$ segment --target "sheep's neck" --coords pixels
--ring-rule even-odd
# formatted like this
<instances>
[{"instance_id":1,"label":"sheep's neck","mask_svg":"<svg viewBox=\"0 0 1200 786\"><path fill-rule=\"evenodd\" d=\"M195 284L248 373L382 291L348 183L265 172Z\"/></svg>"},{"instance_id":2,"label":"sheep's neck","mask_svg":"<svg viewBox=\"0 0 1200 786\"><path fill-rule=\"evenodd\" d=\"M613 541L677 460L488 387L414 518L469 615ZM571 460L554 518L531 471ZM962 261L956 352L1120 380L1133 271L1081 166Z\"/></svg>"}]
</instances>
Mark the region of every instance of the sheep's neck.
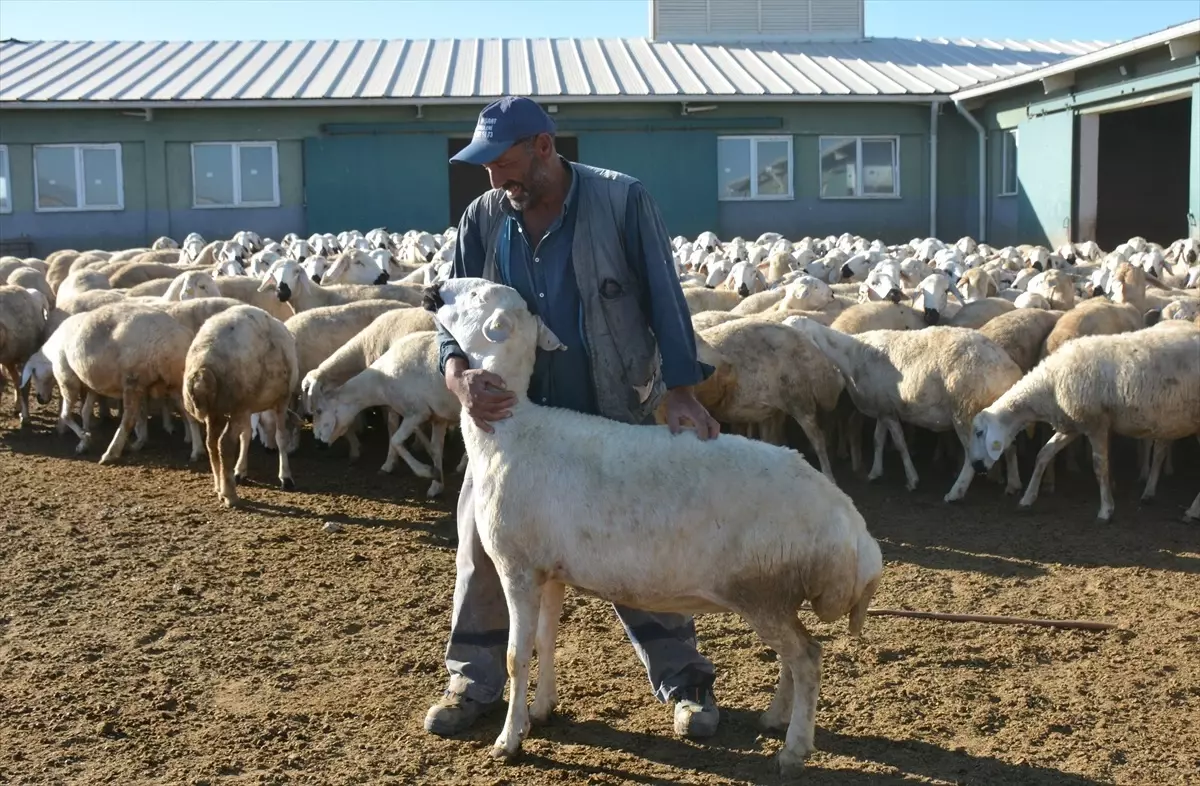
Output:
<instances>
[{"instance_id":1,"label":"sheep's neck","mask_svg":"<svg viewBox=\"0 0 1200 786\"><path fill-rule=\"evenodd\" d=\"M858 341L852 337L830 328L823 331L828 359L848 378L853 376L854 367L850 361L849 354Z\"/></svg>"}]
</instances>

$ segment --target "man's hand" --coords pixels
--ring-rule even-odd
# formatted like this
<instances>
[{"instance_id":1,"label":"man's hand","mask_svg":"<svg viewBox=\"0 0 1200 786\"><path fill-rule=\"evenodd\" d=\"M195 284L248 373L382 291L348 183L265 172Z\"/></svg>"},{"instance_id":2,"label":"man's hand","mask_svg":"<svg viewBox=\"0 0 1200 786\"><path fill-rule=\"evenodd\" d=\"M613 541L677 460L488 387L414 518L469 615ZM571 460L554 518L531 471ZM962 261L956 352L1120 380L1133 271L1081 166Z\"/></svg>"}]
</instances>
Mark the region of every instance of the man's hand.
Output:
<instances>
[{"instance_id":1,"label":"man's hand","mask_svg":"<svg viewBox=\"0 0 1200 786\"><path fill-rule=\"evenodd\" d=\"M516 401L516 395L507 390L504 380L494 373L481 369L471 369L461 357L451 357L446 364L446 383L448 388L459 400L477 426L488 434L495 431L488 423L511 417L511 407Z\"/></svg>"},{"instance_id":2,"label":"man's hand","mask_svg":"<svg viewBox=\"0 0 1200 786\"><path fill-rule=\"evenodd\" d=\"M684 427L685 421L692 425L699 439L704 440L717 437L720 430L719 424L697 400L690 387L681 387L668 390L665 399L667 424L672 434L678 434Z\"/></svg>"}]
</instances>

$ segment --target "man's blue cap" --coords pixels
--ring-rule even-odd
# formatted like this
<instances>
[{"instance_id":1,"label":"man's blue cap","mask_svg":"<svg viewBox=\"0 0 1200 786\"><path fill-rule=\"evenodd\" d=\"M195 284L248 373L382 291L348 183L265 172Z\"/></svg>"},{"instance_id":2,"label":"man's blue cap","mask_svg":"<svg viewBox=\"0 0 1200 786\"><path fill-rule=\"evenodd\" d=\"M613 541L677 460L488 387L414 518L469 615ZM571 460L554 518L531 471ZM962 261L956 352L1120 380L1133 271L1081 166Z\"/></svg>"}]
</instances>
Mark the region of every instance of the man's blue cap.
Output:
<instances>
[{"instance_id":1,"label":"man's blue cap","mask_svg":"<svg viewBox=\"0 0 1200 786\"><path fill-rule=\"evenodd\" d=\"M543 133L554 134L556 129L553 119L533 100L518 96L507 96L490 104L481 111L471 142L452 158L451 162L462 162L479 165L491 163L520 139Z\"/></svg>"}]
</instances>

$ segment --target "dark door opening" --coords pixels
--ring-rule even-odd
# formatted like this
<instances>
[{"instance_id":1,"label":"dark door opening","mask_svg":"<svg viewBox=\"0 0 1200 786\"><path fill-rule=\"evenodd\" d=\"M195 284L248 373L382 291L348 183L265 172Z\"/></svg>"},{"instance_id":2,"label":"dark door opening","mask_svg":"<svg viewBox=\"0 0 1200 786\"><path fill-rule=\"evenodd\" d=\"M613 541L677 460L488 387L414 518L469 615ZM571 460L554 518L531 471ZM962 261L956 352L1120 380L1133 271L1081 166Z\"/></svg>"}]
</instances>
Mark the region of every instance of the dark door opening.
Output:
<instances>
[{"instance_id":1,"label":"dark door opening","mask_svg":"<svg viewBox=\"0 0 1200 786\"><path fill-rule=\"evenodd\" d=\"M1188 235L1188 197L1189 179L1186 175L1190 158L1191 102L1191 98L1099 115L1097 176L1096 241L1103 249L1111 249L1136 235L1165 246Z\"/></svg>"},{"instance_id":2,"label":"dark door opening","mask_svg":"<svg viewBox=\"0 0 1200 786\"><path fill-rule=\"evenodd\" d=\"M466 164L449 164L449 188L450 202L449 209L450 225L456 226L465 210L474 199L492 188L487 171L484 167ZM555 138L557 152L570 161L578 161L578 138L571 136L559 136ZM470 142L470 138L452 138L448 140L448 159L460 151Z\"/></svg>"}]
</instances>

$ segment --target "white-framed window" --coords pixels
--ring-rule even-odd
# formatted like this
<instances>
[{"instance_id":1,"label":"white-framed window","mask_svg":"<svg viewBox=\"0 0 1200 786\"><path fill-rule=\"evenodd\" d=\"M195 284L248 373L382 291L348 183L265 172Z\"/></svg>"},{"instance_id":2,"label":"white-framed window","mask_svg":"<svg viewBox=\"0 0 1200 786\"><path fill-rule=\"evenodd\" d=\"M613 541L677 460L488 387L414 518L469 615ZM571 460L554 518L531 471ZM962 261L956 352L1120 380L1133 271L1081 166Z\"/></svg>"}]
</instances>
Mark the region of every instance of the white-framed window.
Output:
<instances>
[{"instance_id":1,"label":"white-framed window","mask_svg":"<svg viewBox=\"0 0 1200 786\"><path fill-rule=\"evenodd\" d=\"M1016 129L1009 129L1001 131L1001 181L1000 196L1012 196L1018 194L1017 159L1018 140Z\"/></svg>"},{"instance_id":2,"label":"white-framed window","mask_svg":"<svg viewBox=\"0 0 1200 786\"><path fill-rule=\"evenodd\" d=\"M895 198L900 196L899 136L820 136L819 144L820 199Z\"/></svg>"},{"instance_id":3,"label":"white-framed window","mask_svg":"<svg viewBox=\"0 0 1200 786\"><path fill-rule=\"evenodd\" d=\"M10 169L8 149L6 145L0 145L0 213L12 213L12 197Z\"/></svg>"},{"instance_id":4,"label":"white-framed window","mask_svg":"<svg viewBox=\"0 0 1200 786\"><path fill-rule=\"evenodd\" d=\"M34 146L35 212L61 212L103 210L123 210L122 145L115 144L62 144Z\"/></svg>"},{"instance_id":5,"label":"white-framed window","mask_svg":"<svg viewBox=\"0 0 1200 786\"><path fill-rule=\"evenodd\" d=\"M724 201L793 199L793 138L789 136L719 136L717 144L718 188L718 199Z\"/></svg>"},{"instance_id":6,"label":"white-framed window","mask_svg":"<svg viewBox=\"0 0 1200 786\"><path fill-rule=\"evenodd\" d=\"M277 144L272 142L210 142L192 144L193 208L276 207L280 205Z\"/></svg>"}]
</instances>

